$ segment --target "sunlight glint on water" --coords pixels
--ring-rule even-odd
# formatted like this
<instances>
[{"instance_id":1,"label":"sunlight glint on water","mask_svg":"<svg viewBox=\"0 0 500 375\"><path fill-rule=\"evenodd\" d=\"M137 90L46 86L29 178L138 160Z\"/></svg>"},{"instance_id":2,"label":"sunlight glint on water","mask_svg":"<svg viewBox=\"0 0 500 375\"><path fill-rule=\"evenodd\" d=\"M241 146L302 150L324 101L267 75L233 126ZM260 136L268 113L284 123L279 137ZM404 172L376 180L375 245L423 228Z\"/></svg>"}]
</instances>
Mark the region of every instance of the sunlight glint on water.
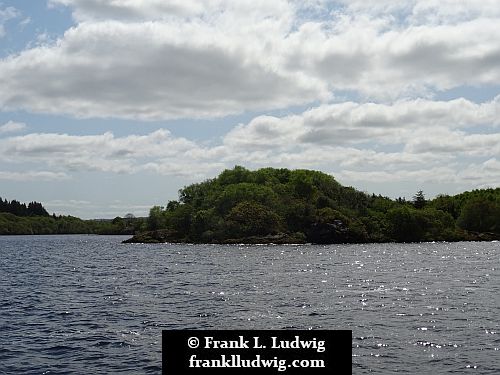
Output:
<instances>
[{"instance_id":1,"label":"sunlight glint on water","mask_svg":"<svg viewBox=\"0 0 500 375\"><path fill-rule=\"evenodd\" d=\"M353 329L353 374L428 373L458 373L497 374L500 369L500 253L498 243L455 243L295 246L141 245L122 245L122 237L71 236L0 237L0 362L5 373L93 373L106 372L161 373L161 330L175 328L204 329Z\"/></svg>"}]
</instances>

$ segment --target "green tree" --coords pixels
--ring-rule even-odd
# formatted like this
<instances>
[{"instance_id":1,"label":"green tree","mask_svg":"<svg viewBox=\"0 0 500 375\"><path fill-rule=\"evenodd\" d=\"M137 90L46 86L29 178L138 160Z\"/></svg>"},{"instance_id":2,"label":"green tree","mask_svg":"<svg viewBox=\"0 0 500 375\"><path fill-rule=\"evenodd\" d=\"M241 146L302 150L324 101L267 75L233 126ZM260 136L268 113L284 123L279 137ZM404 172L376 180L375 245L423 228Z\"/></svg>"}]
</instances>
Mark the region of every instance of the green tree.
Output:
<instances>
[{"instance_id":1,"label":"green tree","mask_svg":"<svg viewBox=\"0 0 500 375\"><path fill-rule=\"evenodd\" d=\"M156 230L164 227L165 225L165 219L163 209L163 207L159 206L155 206L150 209L147 224L149 230Z\"/></svg>"},{"instance_id":2,"label":"green tree","mask_svg":"<svg viewBox=\"0 0 500 375\"><path fill-rule=\"evenodd\" d=\"M297 170L293 171L290 179L290 183L294 192L297 197L301 199L312 200L315 192L315 188L313 183L312 176L304 170Z\"/></svg>"},{"instance_id":3,"label":"green tree","mask_svg":"<svg viewBox=\"0 0 500 375\"><path fill-rule=\"evenodd\" d=\"M187 237L191 231L192 220L193 218L194 210L192 206L188 204L181 204L176 210L171 212L167 212L166 216L166 220L169 227L174 230L182 234Z\"/></svg>"},{"instance_id":4,"label":"green tree","mask_svg":"<svg viewBox=\"0 0 500 375\"><path fill-rule=\"evenodd\" d=\"M460 214L460 209L458 203L456 199L448 195L438 195L435 199L431 201L431 204L435 209L443 211L448 213L456 220Z\"/></svg>"},{"instance_id":5,"label":"green tree","mask_svg":"<svg viewBox=\"0 0 500 375\"><path fill-rule=\"evenodd\" d=\"M231 170L225 170L220 174L218 178L218 182L222 185L226 185L242 183L247 182L252 182L252 172L245 168L241 166L236 166Z\"/></svg>"},{"instance_id":6,"label":"green tree","mask_svg":"<svg viewBox=\"0 0 500 375\"><path fill-rule=\"evenodd\" d=\"M424 231L418 219L416 210L409 207L403 206L401 207L393 208L387 213L387 217L390 224L391 232L391 237L398 242L414 242L423 240L424 236Z\"/></svg>"},{"instance_id":7,"label":"green tree","mask_svg":"<svg viewBox=\"0 0 500 375\"><path fill-rule=\"evenodd\" d=\"M265 235L277 233L281 228L280 218L276 214L266 207L256 202L246 201L238 204L232 208L226 218L227 223L230 233L234 236L238 238L239 237Z\"/></svg>"},{"instance_id":8,"label":"green tree","mask_svg":"<svg viewBox=\"0 0 500 375\"><path fill-rule=\"evenodd\" d=\"M420 209L424 208L427 202L425 198L425 196L422 190L419 190L413 198L412 202L414 207L417 209Z\"/></svg>"},{"instance_id":9,"label":"green tree","mask_svg":"<svg viewBox=\"0 0 500 375\"><path fill-rule=\"evenodd\" d=\"M270 187L253 183L237 183L230 185L224 186L222 191L216 199L215 205L219 213L223 215L239 203L246 201L253 201L264 205L268 207L275 207L278 198L274 192Z\"/></svg>"},{"instance_id":10,"label":"green tree","mask_svg":"<svg viewBox=\"0 0 500 375\"><path fill-rule=\"evenodd\" d=\"M470 231L481 232L491 232L500 233L500 207L496 202L482 198L473 198L465 204L457 221L458 226L463 229Z\"/></svg>"}]
</instances>

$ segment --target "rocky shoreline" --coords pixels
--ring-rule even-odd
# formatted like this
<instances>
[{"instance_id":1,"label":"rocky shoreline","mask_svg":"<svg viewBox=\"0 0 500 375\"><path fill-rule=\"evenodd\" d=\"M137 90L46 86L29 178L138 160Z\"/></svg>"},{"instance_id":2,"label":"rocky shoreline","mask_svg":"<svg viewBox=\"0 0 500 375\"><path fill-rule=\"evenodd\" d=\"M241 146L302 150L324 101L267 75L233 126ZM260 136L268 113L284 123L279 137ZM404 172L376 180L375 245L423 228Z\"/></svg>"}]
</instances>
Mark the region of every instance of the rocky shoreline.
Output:
<instances>
[{"instance_id":1,"label":"rocky shoreline","mask_svg":"<svg viewBox=\"0 0 500 375\"><path fill-rule=\"evenodd\" d=\"M309 243L301 232L292 234L280 233L271 235L257 236L251 236L239 238L230 238L221 240L201 241L198 243L217 244L304 244ZM121 243L141 243L145 244L152 243L193 243L181 237L179 233L166 229L160 230L150 231L139 233ZM477 242L486 241L496 241L500 240L499 235L488 232L484 233L474 232L464 232L462 238L458 238L452 242L465 241ZM312 243L325 244L360 243L353 241L340 241L340 238L328 240L323 239L320 241Z\"/></svg>"}]
</instances>

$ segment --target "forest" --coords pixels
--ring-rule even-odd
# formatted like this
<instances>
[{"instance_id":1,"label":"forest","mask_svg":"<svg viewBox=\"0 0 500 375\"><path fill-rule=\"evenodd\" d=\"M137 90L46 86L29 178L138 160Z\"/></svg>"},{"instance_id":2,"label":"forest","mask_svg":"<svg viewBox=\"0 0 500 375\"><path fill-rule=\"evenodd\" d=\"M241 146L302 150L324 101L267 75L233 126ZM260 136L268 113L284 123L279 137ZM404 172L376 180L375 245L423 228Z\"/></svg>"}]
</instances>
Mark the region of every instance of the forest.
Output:
<instances>
[{"instance_id":1,"label":"forest","mask_svg":"<svg viewBox=\"0 0 500 375\"><path fill-rule=\"evenodd\" d=\"M57 215L48 213L41 203L37 202L31 202L27 204L14 200L10 201L0 198L0 235L30 235L35 234L39 235L50 234L116 234L131 235L141 230L145 230L145 218L136 218L131 215L125 215L125 218L117 217L112 220L83 220L78 217Z\"/></svg>"},{"instance_id":2,"label":"forest","mask_svg":"<svg viewBox=\"0 0 500 375\"><path fill-rule=\"evenodd\" d=\"M164 206L151 207L146 224L146 230L137 234L126 242L179 242L202 243L316 243L320 244L339 243L400 242L482 240L497 240L500 236L500 188L476 190L452 196L442 194L428 201L422 191L417 191L410 201L403 198L395 199L359 191L351 187L342 186L334 177L318 171L265 168L253 171L237 166L233 169L223 171L218 177L187 186L180 190L178 200L169 202Z\"/></svg>"},{"instance_id":3,"label":"forest","mask_svg":"<svg viewBox=\"0 0 500 375\"><path fill-rule=\"evenodd\" d=\"M365 193L338 183L333 176L318 171L265 168L253 171L240 166L222 172L215 178L187 186L180 190L178 200L170 201L164 206L152 206L148 218L136 218L130 214L110 220L83 220L72 216L50 215L40 202L31 202L27 204L14 200L10 201L0 198L0 235L49 234L113 234L134 235L128 242L250 243L353 243L500 240L500 188L475 190L452 196L443 195L427 200L423 191L417 191L410 201L404 198L392 199L379 195Z\"/></svg>"}]
</instances>

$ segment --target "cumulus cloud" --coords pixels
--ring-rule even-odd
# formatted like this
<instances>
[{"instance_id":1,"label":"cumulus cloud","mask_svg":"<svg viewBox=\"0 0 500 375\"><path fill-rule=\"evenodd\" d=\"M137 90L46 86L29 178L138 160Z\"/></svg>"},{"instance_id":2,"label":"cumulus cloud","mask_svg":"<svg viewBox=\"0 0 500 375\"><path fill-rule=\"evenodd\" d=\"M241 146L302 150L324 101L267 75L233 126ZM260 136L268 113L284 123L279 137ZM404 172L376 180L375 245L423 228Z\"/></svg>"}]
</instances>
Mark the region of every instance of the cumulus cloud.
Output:
<instances>
[{"instance_id":1,"label":"cumulus cloud","mask_svg":"<svg viewBox=\"0 0 500 375\"><path fill-rule=\"evenodd\" d=\"M226 16L237 17L246 24L256 20L261 22L263 18L274 18L278 21L289 14L290 7L286 0L275 0L271 2L263 0L241 0L237 2L230 0L211 0L207 1L191 0L171 0L167 1L161 0L49 0L49 6L65 5L72 8L74 18L78 21L115 20L136 21L145 21L178 18L185 18L202 17L207 21L212 23L226 20Z\"/></svg>"},{"instance_id":2,"label":"cumulus cloud","mask_svg":"<svg viewBox=\"0 0 500 375\"><path fill-rule=\"evenodd\" d=\"M55 6L59 5L70 6L74 8L74 18L80 21L85 21L99 19L126 19L130 20L145 19L154 19L158 17L174 16L175 15L187 16L199 14L203 11L204 7L202 3L198 1L188 0L175 0L171 1L153 0L146 1L114 0L109 1L101 0L49 0L49 6Z\"/></svg>"},{"instance_id":3,"label":"cumulus cloud","mask_svg":"<svg viewBox=\"0 0 500 375\"><path fill-rule=\"evenodd\" d=\"M123 137L116 137L110 132L98 135L85 135L81 136L49 133L35 133L0 140L0 160L9 163L42 163L53 168L64 168L68 171L96 171L127 174L131 174L146 170L153 170L161 174L182 175L189 175L208 168L211 164L193 161L191 167L187 168L186 164L197 154L202 156L201 147L194 143L183 138L173 138L167 130L159 130L146 135L131 135ZM167 161L156 168L155 165L160 161Z\"/></svg>"},{"instance_id":4,"label":"cumulus cloud","mask_svg":"<svg viewBox=\"0 0 500 375\"><path fill-rule=\"evenodd\" d=\"M292 115L281 118L269 116L259 116L246 125L240 125L228 133L224 140L224 144L239 148L244 147L265 148L286 147L291 144L303 143L329 145L358 144L368 142L376 142L380 144L407 144L414 141L419 130L425 136L435 133L434 140L441 138L440 129L459 129L483 126L495 127L499 125L500 96L491 101L479 105L463 98L449 101L435 101L420 99L399 101L391 105L384 104L348 102L321 106L309 110L299 115ZM410 147L416 147L413 142Z\"/></svg>"},{"instance_id":5,"label":"cumulus cloud","mask_svg":"<svg viewBox=\"0 0 500 375\"><path fill-rule=\"evenodd\" d=\"M26 131L26 125L10 122L0 126L0 159L3 163L28 169L27 176L45 177L65 178L80 170L128 174L147 173L198 179L215 175L222 169L239 163L254 168L266 166L322 169L349 183L360 181L423 181L468 187L500 184L500 134L500 96L481 104L465 98L447 101L435 100L437 93L455 88L500 86L500 44L497 39L500 13L499 1L419 0L402 1L390 0L240 0L183 1L137 0L50 0L49 5L71 7L75 24L56 40L39 40L18 53L0 59L0 109L67 115L79 118L118 118L150 120L217 118L254 110L257 114L252 120L235 126L218 140L212 138L206 143L197 142L160 130L144 135L115 136L112 132L94 135L73 135L38 132L14 137L14 132ZM293 105L315 106L300 113L274 117L265 112L274 109L286 109ZM0 8L0 25L16 15L14 8ZM21 179L21 172L1 172L4 179ZM343 94L357 101L338 101Z\"/></svg>"},{"instance_id":6,"label":"cumulus cloud","mask_svg":"<svg viewBox=\"0 0 500 375\"><path fill-rule=\"evenodd\" d=\"M229 132L222 141L226 154L225 160L236 164L240 161L259 167L270 165L288 167L299 167L319 169L331 172L342 180L351 183L359 182L418 181L440 184L453 183L459 186L470 187L474 170L480 170L486 174L479 181L483 184L500 183L498 175L476 165L480 161L500 157L500 139L497 132L500 109L498 97L491 101L479 104L463 99L447 101L435 101L420 99L399 101L391 105L370 103L344 103L319 106L301 114L282 117L260 116L245 124L241 124Z\"/></svg>"},{"instance_id":7,"label":"cumulus cloud","mask_svg":"<svg viewBox=\"0 0 500 375\"><path fill-rule=\"evenodd\" d=\"M433 168L417 169L408 171L402 170L396 174L390 171L354 171L344 170L339 173L340 178L346 179L350 181L368 181L381 183L389 180L393 182L416 181L420 183L436 182L447 183L452 182L456 180L456 172L453 168L445 167L435 167Z\"/></svg>"},{"instance_id":8,"label":"cumulus cloud","mask_svg":"<svg viewBox=\"0 0 500 375\"><path fill-rule=\"evenodd\" d=\"M463 85L500 84L500 46L495 36L498 30L498 19L478 19L451 25L411 25L401 28L379 19L355 18L339 18L333 29L325 31L324 25L317 23L309 23L302 26L297 32L290 35L286 41L285 62L290 70L304 73L328 83L332 90L351 90L367 98L390 101L405 97L429 96L436 91L442 91Z\"/></svg>"},{"instance_id":9,"label":"cumulus cloud","mask_svg":"<svg viewBox=\"0 0 500 375\"><path fill-rule=\"evenodd\" d=\"M3 125L0 125L0 135L9 133L13 133L22 131L26 129L27 128L26 124L12 121L9 121Z\"/></svg>"},{"instance_id":10,"label":"cumulus cloud","mask_svg":"<svg viewBox=\"0 0 500 375\"><path fill-rule=\"evenodd\" d=\"M364 16L377 17L385 16L388 18L398 17L397 22L407 24L436 23L453 23L483 17L495 17L499 15L500 11L496 0L485 0L480 2L473 0L407 0L403 1L395 0L317 0L316 4L325 8L331 7L333 3L339 5L346 9L349 14L360 14Z\"/></svg>"},{"instance_id":11,"label":"cumulus cloud","mask_svg":"<svg viewBox=\"0 0 500 375\"><path fill-rule=\"evenodd\" d=\"M365 99L389 102L419 96L431 97L434 92L467 85L500 85L500 45L497 40L500 6L493 1L471 2L416 0L411 2L379 1L360 2L296 1L244 1L216 0L212 1L52 0L51 4L72 7L77 23L54 43L34 47L0 60L0 106L5 110L23 109L36 112L71 115L78 117L110 117L154 120L180 118L213 118L250 111L267 110L330 100L338 90L351 90ZM428 12L437 16L439 21L426 20ZM307 17L308 11L317 14L319 8L322 16Z\"/></svg>"},{"instance_id":12,"label":"cumulus cloud","mask_svg":"<svg viewBox=\"0 0 500 375\"><path fill-rule=\"evenodd\" d=\"M414 6L412 10L412 16L410 19L414 22L452 23L463 22L461 21L481 18L495 18L500 16L500 9L496 0L484 0L479 2L474 0L420 0L414 2Z\"/></svg>"},{"instance_id":13,"label":"cumulus cloud","mask_svg":"<svg viewBox=\"0 0 500 375\"><path fill-rule=\"evenodd\" d=\"M113 21L80 25L67 31L62 39L52 46L42 46L25 51L0 62L0 81L4 89L0 93L0 101L4 109L28 108L34 112L55 113L64 113L80 117L113 117L151 119L206 117L218 117L248 109L278 108L313 100L319 96L327 96L324 86L317 80L309 80L301 74L281 72L257 58L250 44L242 44L219 32L204 29L192 24L174 25L162 23L135 23L131 25Z\"/></svg>"},{"instance_id":14,"label":"cumulus cloud","mask_svg":"<svg viewBox=\"0 0 500 375\"><path fill-rule=\"evenodd\" d=\"M470 134L460 131L451 131L445 128L434 129L430 134L420 133L407 143L405 148L408 152L417 153L431 153L438 154L461 153L465 153L471 156L487 157L493 155L500 155L500 133L486 134Z\"/></svg>"},{"instance_id":15,"label":"cumulus cloud","mask_svg":"<svg viewBox=\"0 0 500 375\"><path fill-rule=\"evenodd\" d=\"M75 135L38 133L0 139L0 159L9 164L32 163L71 173L81 171L96 171L129 174L148 172L155 174L187 177L194 181L213 176L223 169L239 164L254 168L269 166L293 168L308 168L324 170L352 183L356 181L385 181L389 180L408 181L415 179L437 183L469 183L479 169L490 177L481 179L481 184L497 181L497 161L500 157L500 138L496 130L499 124L499 98L488 102L479 104L463 99L439 102L421 99L400 101L391 105L353 102L325 105L308 110L301 114L281 117L269 116L258 116L247 123L238 125L226 134L221 141L210 146L172 135L169 131L161 129L145 135L131 135L119 137L110 132L97 135Z\"/></svg>"}]
</instances>

